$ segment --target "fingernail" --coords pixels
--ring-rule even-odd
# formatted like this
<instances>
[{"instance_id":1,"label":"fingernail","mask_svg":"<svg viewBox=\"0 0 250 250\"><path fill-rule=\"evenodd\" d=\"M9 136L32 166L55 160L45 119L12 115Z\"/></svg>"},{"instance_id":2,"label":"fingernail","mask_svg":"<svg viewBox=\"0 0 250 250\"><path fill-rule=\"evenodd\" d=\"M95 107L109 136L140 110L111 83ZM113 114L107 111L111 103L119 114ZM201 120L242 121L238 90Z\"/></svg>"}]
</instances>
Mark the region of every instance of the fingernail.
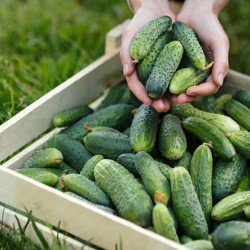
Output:
<instances>
[{"instance_id":1,"label":"fingernail","mask_svg":"<svg viewBox=\"0 0 250 250\"><path fill-rule=\"evenodd\" d=\"M126 62L123 66L123 72L124 76L127 76L129 68L128 69L128 65Z\"/></svg>"},{"instance_id":2,"label":"fingernail","mask_svg":"<svg viewBox=\"0 0 250 250\"><path fill-rule=\"evenodd\" d=\"M221 87L223 84L224 78L224 74L223 73L219 73L217 80L218 80L218 83Z\"/></svg>"}]
</instances>

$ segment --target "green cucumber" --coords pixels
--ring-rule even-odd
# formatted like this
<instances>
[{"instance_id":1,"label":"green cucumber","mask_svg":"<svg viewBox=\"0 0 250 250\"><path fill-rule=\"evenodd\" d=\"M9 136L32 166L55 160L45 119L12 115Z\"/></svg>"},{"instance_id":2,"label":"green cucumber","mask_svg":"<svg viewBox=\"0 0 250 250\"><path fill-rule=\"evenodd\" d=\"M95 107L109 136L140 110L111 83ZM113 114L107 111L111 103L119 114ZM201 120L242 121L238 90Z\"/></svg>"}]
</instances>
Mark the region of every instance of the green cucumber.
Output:
<instances>
[{"instance_id":1,"label":"green cucumber","mask_svg":"<svg viewBox=\"0 0 250 250\"><path fill-rule=\"evenodd\" d=\"M191 179L189 172L185 168L181 167L174 167L170 174L170 178L172 197L173 207L178 220L180 226L186 235L190 236L193 239L208 239L208 228L205 217L200 204Z\"/></svg>"},{"instance_id":2,"label":"green cucumber","mask_svg":"<svg viewBox=\"0 0 250 250\"><path fill-rule=\"evenodd\" d=\"M226 101L231 99L233 98L232 94L226 93L220 96L216 99L216 104L219 110L222 111L224 110L224 105Z\"/></svg>"},{"instance_id":3,"label":"green cucumber","mask_svg":"<svg viewBox=\"0 0 250 250\"><path fill-rule=\"evenodd\" d=\"M194 240L196 241L192 241L185 244L184 245L187 249L192 250L214 250L213 244L210 241L206 240Z\"/></svg>"},{"instance_id":4,"label":"green cucumber","mask_svg":"<svg viewBox=\"0 0 250 250\"><path fill-rule=\"evenodd\" d=\"M189 171L191 166L191 160L192 156L190 152L186 151L183 155L178 161L174 162L174 167L179 166L181 166L185 168Z\"/></svg>"},{"instance_id":5,"label":"green cucumber","mask_svg":"<svg viewBox=\"0 0 250 250\"><path fill-rule=\"evenodd\" d=\"M238 154L232 159L232 160L228 161L223 160L219 160L215 165L214 171L213 174L213 183L212 187L213 193L213 198L217 200L220 200L236 192L237 188L244 173L246 164L246 158Z\"/></svg>"},{"instance_id":6,"label":"green cucumber","mask_svg":"<svg viewBox=\"0 0 250 250\"><path fill-rule=\"evenodd\" d=\"M234 96L232 97L241 103L249 108L250 108L250 90L237 90L234 95Z\"/></svg>"},{"instance_id":7,"label":"green cucumber","mask_svg":"<svg viewBox=\"0 0 250 250\"><path fill-rule=\"evenodd\" d=\"M73 168L69 166L69 165L64 162L62 162L58 167L59 169L63 171L64 175L65 174L77 173L77 171Z\"/></svg>"},{"instance_id":8,"label":"green cucumber","mask_svg":"<svg viewBox=\"0 0 250 250\"><path fill-rule=\"evenodd\" d=\"M173 22L172 30L173 28L173 33L175 37L178 41L180 41L183 46L188 57L192 63L196 68L201 69L205 67L206 65L206 58L202 48L199 42L193 29L192 28L187 26L184 22L178 21L174 23Z\"/></svg>"},{"instance_id":9,"label":"green cucumber","mask_svg":"<svg viewBox=\"0 0 250 250\"><path fill-rule=\"evenodd\" d=\"M212 212L211 214L213 219L217 221L223 221L238 218L242 215L243 215L243 208L248 205L250 205L250 191L245 191L243 192L239 192L226 197L220 201L213 207Z\"/></svg>"},{"instance_id":10,"label":"green cucumber","mask_svg":"<svg viewBox=\"0 0 250 250\"><path fill-rule=\"evenodd\" d=\"M94 171L95 178L98 185L108 194L117 210L118 210L120 216L141 226L146 227L151 225L152 219L152 214L153 206L152 202L150 198L141 185L132 174L118 163L112 160L104 159L97 164Z\"/></svg>"},{"instance_id":11,"label":"green cucumber","mask_svg":"<svg viewBox=\"0 0 250 250\"><path fill-rule=\"evenodd\" d=\"M243 210L245 215L249 220L250 218L250 205L248 205L243 208Z\"/></svg>"},{"instance_id":12,"label":"green cucumber","mask_svg":"<svg viewBox=\"0 0 250 250\"><path fill-rule=\"evenodd\" d=\"M168 207L167 207L170 214L173 220L175 229L177 230L178 226L178 221L175 214L173 210L169 205Z\"/></svg>"},{"instance_id":13,"label":"green cucumber","mask_svg":"<svg viewBox=\"0 0 250 250\"><path fill-rule=\"evenodd\" d=\"M205 111L210 113L223 114L222 109L221 110L216 102L217 100L215 96L211 95L209 96L203 96L198 98L192 102L192 105L196 108L200 110Z\"/></svg>"},{"instance_id":14,"label":"green cucumber","mask_svg":"<svg viewBox=\"0 0 250 250\"><path fill-rule=\"evenodd\" d=\"M146 86L147 95L151 98L154 99L158 99L162 97L165 93L168 88L170 81L178 67L180 63L183 53L183 48L181 44L177 41L173 41L165 45L165 46L159 55L157 59L150 75L147 81Z\"/></svg>"},{"instance_id":15,"label":"green cucumber","mask_svg":"<svg viewBox=\"0 0 250 250\"><path fill-rule=\"evenodd\" d=\"M79 120L84 117L92 113L93 113L93 111L89 106L85 105L81 106L79 106L68 109L63 111L56 114L53 119L53 123L55 127L65 127L71 125Z\"/></svg>"},{"instance_id":16,"label":"green cucumber","mask_svg":"<svg viewBox=\"0 0 250 250\"><path fill-rule=\"evenodd\" d=\"M158 161L158 165L160 170L165 177L169 180L170 180L170 173L173 168L166 164L159 162Z\"/></svg>"},{"instance_id":17,"label":"green cucumber","mask_svg":"<svg viewBox=\"0 0 250 250\"><path fill-rule=\"evenodd\" d=\"M34 167L36 168L21 168L16 170L16 172L24 175L30 177L35 176L41 173L45 172L49 172L54 174L58 176L60 176L64 173L63 172L61 169L55 168L40 168Z\"/></svg>"},{"instance_id":18,"label":"green cucumber","mask_svg":"<svg viewBox=\"0 0 250 250\"><path fill-rule=\"evenodd\" d=\"M129 127L123 131L123 135L124 134L130 137L130 133L131 127Z\"/></svg>"},{"instance_id":19,"label":"green cucumber","mask_svg":"<svg viewBox=\"0 0 250 250\"><path fill-rule=\"evenodd\" d=\"M153 108L144 104L142 104L136 112L134 118L132 122L130 133L130 143L132 148L137 152L142 151L146 151L148 152L152 150L155 145L157 134L159 119L159 113Z\"/></svg>"},{"instance_id":20,"label":"green cucumber","mask_svg":"<svg viewBox=\"0 0 250 250\"><path fill-rule=\"evenodd\" d=\"M191 162L190 175L196 192L201 206L206 219L207 223L210 224L211 217L212 203L212 181L213 161L212 154L208 144L207 146L205 143L201 145L194 151Z\"/></svg>"},{"instance_id":21,"label":"green cucumber","mask_svg":"<svg viewBox=\"0 0 250 250\"><path fill-rule=\"evenodd\" d=\"M161 34L166 31L171 27L172 21L170 17L168 16L161 16L146 23L135 35L130 45L130 54L133 59L138 60L144 59L151 49L153 45Z\"/></svg>"},{"instance_id":22,"label":"green cucumber","mask_svg":"<svg viewBox=\"0 0 250 250\"><path fill-rule=\"evenodd\" d=\"M181 235L179 238L181 244L186 244L193 241L192 238L188 237L190 236L185 235Z\"/></svg>"},{"instance_id":23,"label":"green cucumber","mask_svg":"<svg viewBox=\"0 0 250 250\"><path fill-rule=\"evenodd\" d=\"M241 179L236 192L250 191L250 168L246 168L245 171L244 175L243 175L242 179Z\"/></svg>"},{"instance_id":24,"label":"green cucumber","mask_svg":"<svg viewBox=\"0 0 250 250\"><path fill-rule=\"evenodd\" d=\"M117 159L117 162L127 169L130 173L132 173L135 177L139 177L139 174L135 166L135 161L134 163L135 158L135 154L133 153L123 153L125 154L121 154Z\"/></svg>"},{"instance_id":25,"label":"green cucumber","mask_svg":"<svg viewBox=\"0 0 250 250\"><path fill-rule=\"evenodd\" d=\"M87 123L85 124L84 125L84 129L87 133L91 132L106 131L120 134L124 134L123 133L113 128L104 126L90 127L88 123Z\"/></svg>"},{"instance_id":26,"label":"green cucumber","mask_svg":"<svg viewBox=\"0 0 250 250\"><path fill-rule=\"evenodd\" d=\"M233 158L236 154L235 150L232 144L227 137L224 136L223 132L221 132L218 128L207 121L203 119L196 117L190 117L185 119L184 118L183 123L184 129L191 133L200 139L201 141L206 142L212 144L212 151L213 151L220 157L224 159L228 159L229 160Z\"/></svg>"},{"instance_id":27,"label":"green cucumber","mask_svg":"<svg viewBox=\"0 0 250 250\"><path fill-rule=\"evenodd\" d=\"M153 201L165 204L166 205L170 198L170 188L169 183L167 179L162 173L159 168L157 163L156 162L148 153L141 151L136 154L135 159L135 165L137 170L143 181L145 188L150 195Z\"/></svg>"}]
</instances>

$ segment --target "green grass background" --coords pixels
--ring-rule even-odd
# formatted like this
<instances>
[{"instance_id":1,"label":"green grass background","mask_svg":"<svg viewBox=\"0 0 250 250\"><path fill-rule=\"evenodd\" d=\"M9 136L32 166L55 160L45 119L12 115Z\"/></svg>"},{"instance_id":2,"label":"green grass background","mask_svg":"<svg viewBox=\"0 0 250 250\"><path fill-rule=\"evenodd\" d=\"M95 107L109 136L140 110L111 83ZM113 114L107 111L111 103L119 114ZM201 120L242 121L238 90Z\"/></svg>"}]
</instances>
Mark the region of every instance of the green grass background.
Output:
<instances>
[{"instance_id":1,"label":"green grass background","mask_svg":"<svg viewBox=\"0 0 250 250\"><path fill-rule=\"evenodd\" d=\"M102 55L104 51L104 40L106 32L127 18L131 18L132 14L127 5L125 0L56 0L0 0L0 25L1 29L0 36L0 124L4 122L38 98ZM250 24L249 19L250 0L237 0L230 3L221 16L222 22L231 40L230 61L231 68L250 75L250 63L249 28Z\"/></svg>"}]
</instances>

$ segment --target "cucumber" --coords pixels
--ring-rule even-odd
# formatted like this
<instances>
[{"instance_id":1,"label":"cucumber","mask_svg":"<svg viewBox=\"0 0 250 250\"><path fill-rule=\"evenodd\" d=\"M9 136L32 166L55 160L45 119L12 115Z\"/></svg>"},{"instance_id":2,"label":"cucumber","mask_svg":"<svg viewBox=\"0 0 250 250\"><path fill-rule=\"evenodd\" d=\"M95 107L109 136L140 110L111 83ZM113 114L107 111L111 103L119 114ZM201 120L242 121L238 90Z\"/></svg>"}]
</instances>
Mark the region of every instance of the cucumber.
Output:
<instances>
[{"instance_id":1,"label":"cucumber","mask_svg":"<svg viewBox=\"0 0 250 250\"><path fill-rule=\"evenodd\" d=\"M30 177L32 177L44 172L49 172L54 174L58 176L60 176L64 173L63 172L61 169L55 168L38 168L34 167L36 168L21 168L16 170L16 172L24 175Z\"/></svg>"},{"instance_id":2,"label":"cucumber","mask_svg":"<svg viewBox=\"0 0 250 250\"><path fill-rule=\"evenodd\" d=\"M233 98L249 108L250 108L250 90L237 90L234 95Z\"/></svg>"},{"instance_id":3,"label":"cucumber","mask_svg":"<svg viewBox=\"0 0 250 250\"><path fill-rule=\"evenodd\" d=\"M63 162L57 167L61 170L63 170L61 171L65 174L77 173L77 171L73 168L69 166L69 165L64 162Z\"/></svg>"},{"instance_id":4,"label":"cucumber","mask_svg":"<svg viewBox=\"0 0 250 250\"><path fill-rule=\"evenodd\" d=\"M165 45L165 46L159 55L157 59L150 75L147 81L146 86L147 95L151 98L154 99L158 99L162 97L165 93L168 88L170 81L178 67L180 63L183 53L183 48L181 44L177 41L173 41Z\"/></svg>"},{"instance_id":5,"label":"cucumber","mask_svg":"<svg viewBox=\"0 0 250 250\"><path fill-rule=\"evenodd\" d=\"M63 160L63 156L61 152L55 148L50 148L46 149L42 149L35 151L31 157L23 164L23 168L40 168L57 167Z\"/></svg>"},{"instance_id":6,"label":"cucumber","mask_svg":"<svg viewBox=\"0 0 250 250\"><path fill-rule=\"evenodd\" d=\"M135 154L133 153L124 153L126 154L122 154L117 158L117 162L127 169L130 173L132 173L135 177L139 177L139 174L137 170L136 169L134 159L135 161Z\"/></svg>"},{"instance_id":7,"label":"cucumber","mask_svg":"<svg viewBox=\"0 0 250 250\"><path fill-rule=\"evenodd\" d=\"M183 46L188 57L194 66L199 69L203 69L206 65L206 58L202 48L199 42L193 29L187 26L184 22L178 21L174 23L173 23L172 27L174 36L177 40L181 42L182 46Z\"/></svg>"},{"instance_id":8,"label":"cucumber","mask_svg":"<svg viewBox=\"0 0 250 250\"><path fill-rule=\"evenodd\" d=\"M99 110L83 118L77 122L61 132L62 133L67 135L73 139L77 139L81 141L84 136L86 132L83 128L84 124L88 123L90 127L103 126L115 128L119 130L122 130L130 126L131 122L133 118L133 114L131 113L134 108L134 106L126 104L115 104Z\"/></svg>"},{"instance_id":9,"label":"cucumber","mask_svg":"<svg viewBox=\"0 0 250 250\"><path fill-rule=\"evenodd\" d=\"M174 167L179 166L181 166L185 168L189 171L191 166L191 160L192 156L190 152L186 151L183 155L178 161L174 163Z\"/></svg>"},{"instance_id":10,"label":"cucumber","mask_svg":"<svg viewBox=\"0 0 250 250\"><path fill-rule=\"evenodd\" d=\"M134 118L132 122L130 133L130 143L132 148L137 152L142 151L146 151L148 152L152 150L155 145L157 134L159 119L159 114L155 109L150 106L149 106L142 104L136 112Z\"/></svg>"},{"instance_id":11,"label":"cucumber","mask_svg":"<svg viewBox=\"0 0 250 250\"><path fill-rule=\"evenodd\" d=\"M163 118L160 125L158 140L158 147L161 153L166 159L171 160L177 160L181 158L184 154L186 151L187 147L187 143L185 135L183 130L182 127L180 119L176 116L171 114L166 114Z\"/></svg>"},{"instance_id":12,"label":"cucumber","mask_svg":"<svg viewBox=\"0 0 250 250\"><path fill-rule=\"evenodd\" d=\"M101 189L93 182L85 177L79 174L68 174L62 178L63 184L66 191L70 191L79 195L96 204L107 206L112 206L111 202L109 198L105 192Z\"/></svg>"},{"instance_id":13,"label":"cucumber","mask_svg":"<svg viewBox=\"0 0 250 250\"><path fill-rule=\"evenodd\" d=\"M250 205L246 206L243 208L243 210L245 215L249 220L250 218Z\"/></svg>"},{"instance_id":14,"label":"cucumber","mask_svg":"<svg viewBox=\"0 0 250 250\"><path fill-rule=\"evenodd\" d=\"M212 203L212 181L213 161L212 154L208 144L202 144L194 151L191 162L190 175L196 192L208 225L210 224L211 217Z\"/></svg>"},{"instance_id":15,"label":"cucumber","mask_svg":"<svg viewBox=\"0 0 250 250\"><path fill-rule=\"evenodd\" d=\"M97 164L97 163L103 159L105 158L101 155L96 155L92 157L86 162L86 163L80 173L80 174L93 181L95 180L94 177L94 169Z\"/></svg>"},{"instance_id":16,"label":"cucumber","mask_svg":"<svg viewBox=\"0 0 250 250\"><path fill-rule=\"evenodd\" d=\"M65 127L71 125L81 119L81 118L93 113L93 111L89 106L85 105L81 106L79 106L68 109L63 111L56 114L53 119L53 123L55 127Z\"/></svg>"},{"instance_id":17,"label":"cucumber","mask_svg":"<svg viewBox=\"0 0 250 250\"><path fill-rule=\"evenodd\" d=\"M189 172L185 168L181 167L175 167L170 173L170 178L172 197L173 207L178 220L180 226L185 234L189 236L193 239L208 239L208 228L205 217L200 204L191 179Z\"/></svg>"},{"instance_id":18,"label":"cucumber","mask_svg":"<svg viewBox=\"0 0 250 250\"><path fill-rule=\"evenodd\" d=\"M203 96L198 98L192 102L192 105L196 108L200 110L205 111L210 113L223 114L222 109L220 109L216 101L218 100L212 95L208 96Z\"/></svg>"},{"instance_id":19,"label":"cucumber","mask_svg":"<svg viewBox=\"0 0 250 250\"><path fill-rule=\"evenodd\" d=\"M104 126L90 127L87 123L85 124L84 125L84 129L87 133L91 132L106 131L120 134L124 134L123 133L113 128Z\"/></svg>"},{"instance_id":20,"label":"cucumber","mask_svg":"<svg viewBox=\"0 0 250 250\"><path fill-rule=\"evenodd\" d=\"M143 181L145 188L150 195L153 201L164 204L166 205L170 198L170 188L169 183L167 179L162 173L159 168L157 163L155 161L148 153L141 151L136 154L135 159L135 165L137 170Z\"/></svg>"},{"instance_id":21,"label":"cucumber","mask_svg":"<svg viewBox=\"0 0 250 250\"><path fill-rule=\"evenodd\" d=\"M173 210L169 205L168 207L167 207L170 214L173 220L175 229L177 230L178 226L178 221L175 214Z\"/></svg>"},{"instance_id":22,"label":"cucumber","mask_svg":"<svg viewBox=\"0 0 250 250\"><path fill-rule=\"evenodd\" d=\"M206 240L194 240L196 241L189 242L183 245L188 249L191 250L214 250L213 244L210 241Z\"/></svg>"},{"instance_id":23,"label":"cucumber","mask_svg":"<svg viewBox=\"0 0 250 250\"><path fill-rule=\"evenodd\" d=\"M220 201L213 207L212 212L212 218L217 221L223 221L232 219L240 217L243 213L243 208L248 205L250 205L250 191L243 191L245 192L241 192L233 194L227 197Z\"/></svg>"},{"instance_id":24,"label":"cucumber","mask_svg":"<svg viewBox=\"0 0 250 250\"><path fill-rule=\"evenodd\" d=\"M141 60L147 56L153 45L161 34L166 31L171 27L172 21L170 17L168 16L161 16L146 23L135 35L130 45L130 54L133 59L137 60Z\"/></svg>"},{"instance_id":25,"label":"cucumber","mask_svg":"<svg viewBox=\"0 0 250 250\"><path fill-rule=\"evenodd\" d=\"M212 144L212 150L220 157L224 159L228 159L229 160L235 157L236 153L234 148L232 144L227 137L224 136L223 132L221 132L218 128L207 121L203 119L196 117L190 117L183 120L183 125L185 130L197 137L202 141L205 142Z\"/></svg>"},{"instance_id":26,"label":"cucumber","mask_svg":"<svg viewBox=\"0 0 250 250\"><path fill-rule=\"evenodd\" d=\"M192 105L188 103L184 103L186 104L180 104L172 105L171 109L172 113L177 115L181 118L186 118L191 116L201 118L207 121L211 124L216 126L217 127L225 134L227 134L235 131L239 131L240 129L239 125L233 120L229 117L224 115L219 114L215 114L199 110Z\"/></svg>"},{"instance_id":27,"label":"cucumber","mask_svg":"<svg viewBox=\"0 0 250 250\"><path fill-rule=\"evenodd\" d=\"M238 154L230 161L219 160L215 165L215 166L213 174L213 183L212 187L213 191L213 198L217 200L220 200L236 192L237 188L244 173L246 164L246 158Z\"/></svg>"},{"instance_id":28,"label":"cucumber","mask_svg":"<svg viewBox=\"0 0 250 250\"><path fill-rule=\"evenodd\" d=\"M153 210L153 225L156 232L157 233L163 236L176 242L179 242L178 236L175 228L173 219L168 209L165 205L161 204L156 204Z\"/></svg>"},{"instance_id":29,"label":"cucumber","mask_svg":"<svg viewBox=\"0 0 250 250\"><path fill-rule=\"evenodd\" d=\"M129 136L130 138L130 133L131 127L129 127L123 131L123 134Z\"/></svg>"},{"instance_id":30,"label":"cucumber","mask_svg":"<svg viewBox=\"0 0 250 250\"><path fill-rule=\"evenodd\" d=\"M156 41L153 45L147 56L141 61L139 63L137 66L137 74L140 81L144 84L146 84L148 78L160 53L167 43L171 41L172 39L172 33L170 32L164 32L163 34L158 37Z\"/></svg>"},{"instance_id":31,"label":"cucumber","mask_svg":"<svg viewBox=\"0 0 250 250\"><path fill-rule=\"evenodd\" d=\"M245 171L244 175L243 175L242 179L241 179L236 192L250 191L250 168L246 168Z\"/></svg>"},{"instance_id":32,"label":"cucumber","mask_svg":"<svg viewBox=\"0 0 250 250\"><path fill-rule=\"evenodd\" d=\"M158 161L158 165L160 170L165 177L169 180L170 180L170 173L173 168L166 164L159 162Z\"/></svg>"},{"instance_id":33,"label":"cucumber","mask_svg":"<svg viewBox=\"0 0 250 250\"><path fill-rule=\"evenodd\" d=\"M94 154L98 154L103 155L104 158L107 158L117 160L118 156L124 153L128 153L132 152L132 149L130 144L129 139L126 135L114 133L112 132L102 131L98 131L100 132L92 132L88 134L88 135L84 137L84 143L87 149Z\"/></svg>"},{"instance_id":34,"label":"cucumber","mask_svg":"<svg viewBox=\"0 0 250 250\"><path fill-rule=\"evenodd\" d=\"M48 148L52 147L56 148L62 152L64 159L64 161L77 171L79 173L82 169L85 164L92 156L82 143L81 143L77 140L72 139L68 136L64 134L56 134L46 143L46 147Z\"/></svg>"},{"instance_id":35,"label":"cucumber","mask_svg":"<svg viewBox=\"0 0 250 250\"><path fill-rule=\"evenodd\" d=\"M226 93L220 96L216 99L216 104L219 110L222 111L224 110L224 105L226 101L231 99L233 98L232 94Z\"/></svg>"},{"instance_id":36,"label":"cucumber","mask_svg":"<svg viewBox=\"0 0 250 250\"><path fill-rule=\"evenodd\" d=\"M104 159L97 164L94 171L95 178L97 183L110 197L120 216L141 226L146 227L151 225L152 219L152 215L153 205L151 200L147 193L144 190L142 186L135 178L132 174L118 163L112 160Z\"/></svg>"},{"instance_id":37,"label":"cucumber","mask_svg":"<svg viewBox=\"0 0 250 250\"><path fill-rule=\"evenodd\" d=\"M186 244L193 241L192 238L188 237L190 236L185 235L181 235L179 238L181 244Z\"/></svg>"},{"instance_id":38,"label":"cucumber","mask_svg":"<svg viewBox=\"0 0 250 250\"><path fill-rule=\"evenodd\" d=\"M224 108L225 110L229 115L230 116L244 128L248 130L250 130L250 109L246 106L239 102L233 99L229 99L231 100L226 101L224 105Z\"/></svg>"},{"instance_id":39,"label":"cucumber","mask_svg":"<svg viewBox=\"0 0 250 250\"><path fill-rule=\"evenodd\" d=\"M212 234L212 242L216 250L234 250L238 249L243 250L249 250L250 248L250 223L248 222L235 221L231 221L229 222L225 222L218 226Z\"/></svg>"}]
</instances>

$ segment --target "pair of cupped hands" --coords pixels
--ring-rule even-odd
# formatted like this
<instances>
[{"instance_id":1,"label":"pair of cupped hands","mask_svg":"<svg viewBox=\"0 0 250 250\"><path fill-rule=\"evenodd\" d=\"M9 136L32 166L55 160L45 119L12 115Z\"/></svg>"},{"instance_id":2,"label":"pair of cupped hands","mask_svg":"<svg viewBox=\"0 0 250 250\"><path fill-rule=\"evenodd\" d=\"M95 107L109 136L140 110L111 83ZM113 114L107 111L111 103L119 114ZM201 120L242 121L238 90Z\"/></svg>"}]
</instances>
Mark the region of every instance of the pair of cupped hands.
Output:
<instances>
[{"instance_id":1,"label":"pair of cupped hands","mask_svg":"<svg viewBox=\"0 0 250 250\"><path fill-rule=\"evenodd\" d=\"M205 96L213 94L217 92L220 86L222 86L224 78L227 72L229 66L228 61L229 42L226 34L218 19L218 16L221 9L209 8L196 6L193 8L190 6L185 7L185 3L179 14L175 15L167 4L161 5L152 3L151 5L134 8L135 14L131 21L125 29L123 33L120 54L121 61L123 66L123 73L127 81L128 86L137 98L145 104L152 106L157 112L167 112L170 108L171 104L180 104L192 101L201 96ZM129 52L129 47L134 36L141 27L151 20L164 15L170 16L173 22L178 21L182 21L194 29L202 45L208 59L214 62L211 75L207 78L205 82L195 86L190 87L186 92L179 95L173 95L167 92L161 99L153 100L148 97L144 86L138 79L136 71L136 66L132 63L132 59Z\"/></svg>"}]
</instances>

